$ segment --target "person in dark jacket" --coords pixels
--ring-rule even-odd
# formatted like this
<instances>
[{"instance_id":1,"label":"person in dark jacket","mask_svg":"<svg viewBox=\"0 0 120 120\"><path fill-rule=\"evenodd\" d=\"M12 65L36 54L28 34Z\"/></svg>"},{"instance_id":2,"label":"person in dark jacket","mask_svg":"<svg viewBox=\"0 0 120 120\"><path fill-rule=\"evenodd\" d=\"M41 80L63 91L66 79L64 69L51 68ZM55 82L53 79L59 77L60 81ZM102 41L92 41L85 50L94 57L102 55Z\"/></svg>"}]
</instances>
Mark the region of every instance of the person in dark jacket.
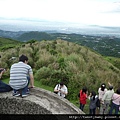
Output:
<instances>
[{"instance_id":1,"label":"person in dark jacket","mask_svg":"<svg viewBox=\"0 0 120 120\"><path fill-rule=\"evenodd\" d=\"M95 91L92 91L88 97L89 101L90 99L89 110L89 114L91 114L95 115L97 106L96 104L98 99L98 96L97 96Z\"/></svg>"}]
</instances>

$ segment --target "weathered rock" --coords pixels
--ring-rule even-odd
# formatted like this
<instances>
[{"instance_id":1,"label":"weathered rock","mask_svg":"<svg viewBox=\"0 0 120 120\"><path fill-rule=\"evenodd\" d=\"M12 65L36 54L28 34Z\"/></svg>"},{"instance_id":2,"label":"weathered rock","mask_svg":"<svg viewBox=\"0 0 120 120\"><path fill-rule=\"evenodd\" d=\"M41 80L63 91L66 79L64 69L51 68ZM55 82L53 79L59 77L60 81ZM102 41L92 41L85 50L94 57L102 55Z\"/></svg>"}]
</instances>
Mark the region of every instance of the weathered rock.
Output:
<instances>
[{"instance_id":1,"label":"weathered rock","mask_svg":"<svg viewBox=\"0 0 120 120\"><path fill-rule=\"evenodd\" d=\"M12 92L0 93L0 114L84 114L81 110L71 103L66 99L61 97L54 93L40 88L35 88L37 87L30 89L30 94L26 97L22 98L20 97L16 97L12 96Z\"/></svg>"}]
</instances>

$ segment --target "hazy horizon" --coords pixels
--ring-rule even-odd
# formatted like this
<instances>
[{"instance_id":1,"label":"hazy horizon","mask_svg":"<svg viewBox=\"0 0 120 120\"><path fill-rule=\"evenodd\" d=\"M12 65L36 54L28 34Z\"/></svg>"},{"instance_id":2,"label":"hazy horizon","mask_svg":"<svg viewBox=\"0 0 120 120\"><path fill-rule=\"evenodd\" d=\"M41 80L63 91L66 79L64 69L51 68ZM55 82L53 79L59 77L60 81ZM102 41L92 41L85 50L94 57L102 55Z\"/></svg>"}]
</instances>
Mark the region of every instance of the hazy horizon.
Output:
<instances>
[{"instance_id":1,"label":"hazy horizon","mask_svg":"<svg viewBox=\"0 0 120 120\"><path fill-rule=\"evenodd\" d=\"M24 25L28 25L30 21L34 22L45 21L65 23L71 24L75 24L79 26L90 25L117 27L120 27L120 0L0 0L0 18L5 21L13 20L17 20L26 21L26 24ZM48 24L47 24L48 26L50 25Z\"/></svg>"},{"instance_id":2,"label":"hazy horizon","mask_svg":"<svg viewBox=\"0 0 120 120\"><path fill-rule=\"evenodd\" d=\"M4 20L0 18L0 30L9 31L17 32L20 31L48 31L62 33L74 33L78 34L95 35L106 35L120 37L120 27L110 27L106 26L90 25L85 25L77 23L71 23L63 22L47 21L42 20L40 21L29 20L11 19L7 19L9 20L4 19Z\"/></svg>"}]
</instances>

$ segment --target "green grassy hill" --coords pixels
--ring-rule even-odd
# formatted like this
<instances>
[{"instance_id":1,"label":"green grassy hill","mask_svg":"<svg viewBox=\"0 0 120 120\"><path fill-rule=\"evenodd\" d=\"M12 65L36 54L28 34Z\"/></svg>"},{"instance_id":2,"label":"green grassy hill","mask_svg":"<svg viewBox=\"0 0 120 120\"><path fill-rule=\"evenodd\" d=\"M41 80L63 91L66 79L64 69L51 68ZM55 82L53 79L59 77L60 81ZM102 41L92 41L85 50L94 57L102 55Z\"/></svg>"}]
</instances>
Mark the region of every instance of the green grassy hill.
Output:
<instances>
[{"instance_id":1,"label":"green grassy hill","mask_svg":"<svg viewBox=\"0 0 120 120\"><path fill-rule=\"evenodd\" d=\"M79 91L83 86L87 87L89 91L94 90L97 92L100 85L103 82L107 84L108 81L112 83L114 85L114 89L116 89L119 85L120 87L120 58L108 57L103 56L92 50L86 47L79 45L75 43L59 39L50 41L46 41L44 40L40 42L40 41L31 40L26 43L24 43L5 38L0 38L1 43L2 43L0 47L0 67L4 67L7 71L6 72L3 76L3 80L7 78L8 83L10 68L13 63L18 62L19 55L24 54L28 56L29 60L29 64L32 66L34 74L35 80L35 86L44 88L49 90L53 90L55 86L58 82L63 81L67 85L69 93L67 97L68 101L69 100L79 107L79 103L78 98L77 96ZM88 108L89 100L88 103L85 108L85 112L88 113ZM11 59L11 58L15 58L16 59Z\"/></svg>"},{"instance_id":2,"label":"green grassy hill","mask_svg":"<svg viewBox=\"0 0 120 120\"><path fill-rule=\"evenodd\" d=\"M14 48L16 46L20 44L22 44L22 42L21 41L13 40L14 39L0 37L0 51L3 51L10 48Z\"/></svg>"},{"instance_id":3,"label":"green grassy hill","mask_svg":"<svg viewBox=\"0 0 120 120\"><path fill-rule=\"evenodd\" d=\"M113 57L109 57L107 56L103 58L106 58L104 59L111 63L119 69L120 69L120 58Z\"/></svg>"},{"instance_id":4,"label":"green grassy hill","mask_svg":"<svg viewBox=\"0 0 120 120\"><path fill-rule=\"evenodd\" d=\"M113 36L112 37L110 36L96 36L86 35L71 33L72 34L62 33L50 33L44 32L33 31L25 33L22 34L18 37L16 37L17 40L24 41L32 40L32 39L40 41L43 40L53 40L60 39L75 43L75 42L83 46L86 46L96 51L102 55L105 56L119 57L120 59L120 38L117 38Z\"/></svg>"},{"instance_id":5,"label":"green grassy hill","mask_svg":"<svg viewBox=\"0 0 120 120\"><path fill-rule=\"evenodd\" d=\"M13 44L22 43L20 41L14 40L13 39L0 37L0 46L2 46L8 44Z\"/></svg>"},{"instance_id":6,"label":"green grassy hill","mask_svg":"<svg viewBox=\"0 0 120 120\"><path fill-rule=\"evenodd\" d=\"M113 36L105 35L90 35L84 34L68 33L57 33L59 32L52 30L54 31L15 31L17 32L11 31L6 31L0 30L0 36L1 36L18 40L24 42L26 42L30 40L36 40L40 41L45 40L54 40L59 39L66 40L66 41L75 43L75 41L78 45L79 44L83 46L86 46L96 51L102 55L104 56L119 57L120 59L120 39L119 37L115 37L113 34Z\"/></svg>"},{"instance_id":7,"label":"green grassy hill","mask_svg":"<svg viewBox=\"0 0 120 120\"><path fill-rule=\"evenodd\" d=\"M106 60L99 54L93 51L86 47L84 47L75 43L70 42L59 39L58 40L50 41L43 41L39 42L39 41L30 42L18 45L12 48L0 52L1 57L0 60L0 65L1 67L5 67L7 70L6 74L2 77L6 78L9 77L9 72L10 66L14 63L18 61L19 55L24 54L28 56L29 60L29 64L32 66L34 73L35 80L40 81L43 85L50 86L54 87L58 82L63 81L67 85L69 93L67 97L70 100L78 100L77 95L79 91L83 86L87 86L87 87L89 91L93 90L97 91L101 83L103 83L103 82L107 84L108 81L112 83L113 84L115 88L117 88L120 81L120 69L116 67L112 64ZM15 57L17 59L12 60L11 57Z\"/></svg>"},{"instance_id":8,"label":"green grassy hill","mask_svg":"<svg viewBox=\"0 0 120 120\"><path fill-rule=\"evenodd\" d=\"M32 32L25 33L18 37L17 39L21 41L28 41L33 39L41 41L42 40L51 40L55 38L52 36L52 35L45 32L31 31Z\"/></svg>"}]
</instances>

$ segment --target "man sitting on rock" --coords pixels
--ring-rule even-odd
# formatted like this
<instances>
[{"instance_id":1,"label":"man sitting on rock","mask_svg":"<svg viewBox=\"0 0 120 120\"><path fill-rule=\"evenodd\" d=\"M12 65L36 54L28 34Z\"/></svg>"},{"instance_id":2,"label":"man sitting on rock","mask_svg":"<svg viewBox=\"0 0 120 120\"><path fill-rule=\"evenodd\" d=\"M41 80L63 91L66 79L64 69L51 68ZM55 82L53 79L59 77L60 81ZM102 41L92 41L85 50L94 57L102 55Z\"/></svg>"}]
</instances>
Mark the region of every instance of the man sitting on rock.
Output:
<instances>
[{"instance_id":1,"label":"man sitting on rock","mask_svg":"<svg viewBox=\"0 0 120 120\"><path fill-rule=\"evenodd\" d=\"M10 79L9 83L10 85L13 89L13 96L20 96L24 97L28 95L29 91L28 86L30 82L31 86L29 87L33 88L34 86L34 81L33 72L31 66L27 64L28 62L28 57L24 55L22 55L19 57L19 61L18 63L14 63L11 67L10 72Z\"/></svg>"}]
</instances>

